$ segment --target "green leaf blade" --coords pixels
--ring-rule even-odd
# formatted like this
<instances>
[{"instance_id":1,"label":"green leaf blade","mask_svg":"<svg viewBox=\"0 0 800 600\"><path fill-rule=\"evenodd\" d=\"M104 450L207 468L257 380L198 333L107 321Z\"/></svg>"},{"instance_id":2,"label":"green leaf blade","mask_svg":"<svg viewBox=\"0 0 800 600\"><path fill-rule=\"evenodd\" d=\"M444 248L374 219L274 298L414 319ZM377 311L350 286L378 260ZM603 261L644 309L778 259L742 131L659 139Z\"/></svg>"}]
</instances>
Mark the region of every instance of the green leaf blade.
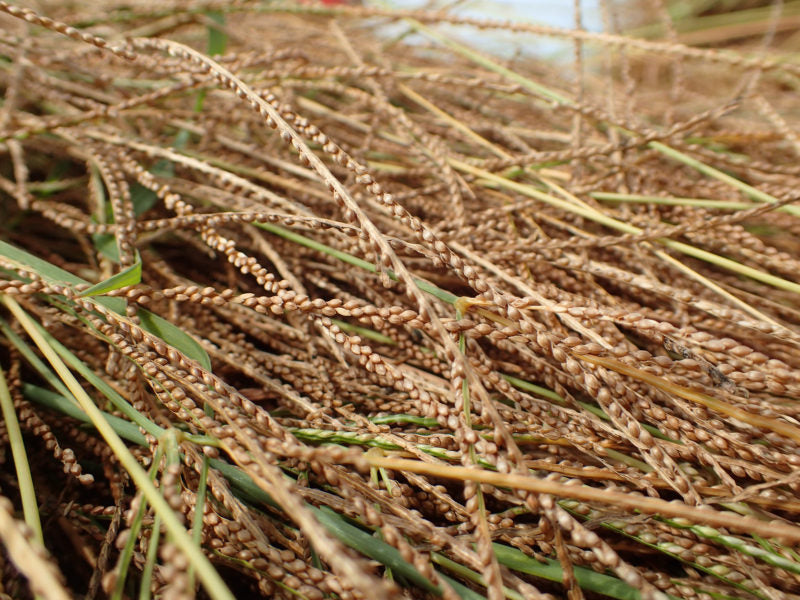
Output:
<instances>
[{"instance_id":1,"label":"green leaf blade","mask_svg":"<svg viewBox=\"0 0 800 600\"><path fill-rule=\"evenodd\" d=\"M109 278L96 284L79 294L79 297L87 297L101 295L126 287L137 285L141 281L142 275L142 263L140 258L132 265Z\"/></svg>"}]
</instances>

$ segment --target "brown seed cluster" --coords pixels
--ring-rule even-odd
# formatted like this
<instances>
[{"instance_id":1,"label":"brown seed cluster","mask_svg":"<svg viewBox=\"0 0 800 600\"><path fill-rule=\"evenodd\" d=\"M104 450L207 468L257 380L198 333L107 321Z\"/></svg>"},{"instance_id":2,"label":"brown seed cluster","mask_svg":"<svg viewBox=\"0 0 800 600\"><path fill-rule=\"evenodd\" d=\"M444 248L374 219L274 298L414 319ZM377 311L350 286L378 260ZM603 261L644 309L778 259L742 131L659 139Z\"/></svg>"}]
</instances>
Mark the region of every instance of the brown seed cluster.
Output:
<instances>
[{"instance_id":1,"label":"brown seed cluster","mask_svg":"<svg viewBox=\"0 0 800 600\"><path fill-rule=\"evenodd\" d=\"M796 561L800 509L799 145L794 96L798 67L777 7L764 12L765 35L722 29L700 45L688 46L663 1L645 10L600 3L606 32L582 30L579 5L573 30L461 17L455 12L391 11L372 7L206 2L110 3L69 13L59 2L38 2L37 10L0 2L0 362L29 456L47 547L58 544L54 560L10 512L22 503L12 459L9 424L0 422L0 593L22 598L28 591L48 597L68 594L57 569L87 576L75 594L110 595L119 585L145 589L162 598L194 598L199 589L196 567L158 524L162 519L136 490L110 446L92 429L83 426L72 401L25 331L4 307L16 302L51 335L50 342L129 444L171 509L243 598L420 597L426 591L406 575L391 570L387 556L396 556L451 600L465 584L490 599L580 597L596 572L637 590L642 598L787 597L800 593L800 562ZM505 63L487 58L436 29L441 23L568 41L575 53L569 66L524 55ZM584 491L573 497L447 477L449 466L495 471L509 482L517 475ZM560 568L561 583L518 568L498 550L497 544ZM439 468L440 477L371 466L382 455L414 459ZM374 23L400 23L431 45L379 38ZM377 555L323 522L330 513L383 550ZM757 518L770 539L707 523ZM122 281L94 294L90 286L141 267L141 281ZM23 579L33 564L48 574L49 596ZM645 510L648 499L672 500L668 516ZM208 57L205 39L227 38L223 55ZM605 493L627 494L623 507L604 501ZM641 26L638 38L620 32Z\"/></svg>"}]
</instances>

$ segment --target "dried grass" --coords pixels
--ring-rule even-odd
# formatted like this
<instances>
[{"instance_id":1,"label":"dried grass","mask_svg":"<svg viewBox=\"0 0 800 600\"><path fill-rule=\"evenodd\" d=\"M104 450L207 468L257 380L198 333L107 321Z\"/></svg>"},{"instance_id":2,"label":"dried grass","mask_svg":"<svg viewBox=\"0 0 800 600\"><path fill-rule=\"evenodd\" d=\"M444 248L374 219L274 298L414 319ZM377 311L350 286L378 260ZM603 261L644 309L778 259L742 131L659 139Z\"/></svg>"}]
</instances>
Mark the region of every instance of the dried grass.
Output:
<instances>
[{"instance_id":1,"label":"dried grass","mask_svg":"<svg viewBox=\"0 0 800 600\"><path fill-rule=\"evenodd\" d=\"M0 2L0 157L0 359L0 398L8 418L0 426L0 441L14 459L0 467L0 542L0 593L8 597L196 597L325 597L567 598L791 598L800 592L800 454L800 369L798 140L795 2L755 8L749 3L669 17L691 3L601 3L606 33L584 31L578 2L573 30L472 19L446 13L279 2L140 1L76 7L42 0L34 11ZM503 62L458 42L442 24L501 30L532 43L546 35L573 43L572 64L525 57ZM372 30L390 22L407 34L389 40ZM28 527L12 518L11 504L24 511ZM655 23L633 22L629 15L651 15ZM618 31L636 25L636 39Z\"/></svg>"}]
</instances>

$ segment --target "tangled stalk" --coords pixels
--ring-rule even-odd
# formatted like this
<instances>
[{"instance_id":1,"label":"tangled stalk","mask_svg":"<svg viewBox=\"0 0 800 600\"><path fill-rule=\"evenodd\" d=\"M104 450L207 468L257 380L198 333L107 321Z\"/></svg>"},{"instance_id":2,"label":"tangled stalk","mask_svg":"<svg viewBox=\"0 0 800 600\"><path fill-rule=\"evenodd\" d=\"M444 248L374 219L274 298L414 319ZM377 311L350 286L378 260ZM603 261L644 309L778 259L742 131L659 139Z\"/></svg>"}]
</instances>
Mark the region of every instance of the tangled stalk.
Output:
<instances>
[{"instance_id":1,"label":"tangled stalk","mask_svg":"<svg viewBox=\"0 0 800 600\"><path fill-rule=\"evenodd\" d=\"M137 1L71 10L51 1L29 8L0 1L0 155L0 449L0 592L10 597L194 598L200 589L210 597L413 598L787 598L799 592L800 397L797 124L793 110L799 74L784 20L793 18L794 3L746 14L763 19L764 31L734 29L714 10L650 24L622 22L619 3L600 3L608 30L602 34L375 6L253 1ZM503 31L524 41L545 35L572 44L574 62L523 55L505 63L465 44L446 25ZM694 40L714 38L719 47L685 45L687 30Z\"/></svg>"}]
</instances>

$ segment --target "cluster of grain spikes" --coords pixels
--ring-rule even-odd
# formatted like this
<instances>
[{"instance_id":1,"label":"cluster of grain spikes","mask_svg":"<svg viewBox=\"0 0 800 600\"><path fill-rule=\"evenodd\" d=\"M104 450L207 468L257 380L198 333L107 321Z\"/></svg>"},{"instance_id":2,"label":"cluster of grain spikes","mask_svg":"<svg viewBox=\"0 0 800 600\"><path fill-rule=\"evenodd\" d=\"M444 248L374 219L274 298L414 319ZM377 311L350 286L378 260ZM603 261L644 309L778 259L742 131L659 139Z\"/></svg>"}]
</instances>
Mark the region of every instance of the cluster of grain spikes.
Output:
<instances>
[{"instance_id":1,"label":"cluster of grain spikes","mask_svg":"<svg viewBox=\"0 0 800 600\"><path fill-rule=\"evenodd\" d=\"M685 21L668 21L672 3L659 0L656 25L630 6L602 1L603 32L571 30L429 12L308 2L113 2L72 10L46 0L34 7L0 2L0 565L0 594L11 597L322 598L416 597L475 598L788 598L800 592L800 409L800 295L796 94L798 70L781 6L720 15L683 10ZM441 24L504 32L523 45L540 36L569 43L574 64L524 54L503 63L449 36ZM726 48L687 46L680 36L705 34L715 22ZM723 36L742 15L759 15L764 31L737 30L732 41Z\"/></svg>"}]
</instances>

